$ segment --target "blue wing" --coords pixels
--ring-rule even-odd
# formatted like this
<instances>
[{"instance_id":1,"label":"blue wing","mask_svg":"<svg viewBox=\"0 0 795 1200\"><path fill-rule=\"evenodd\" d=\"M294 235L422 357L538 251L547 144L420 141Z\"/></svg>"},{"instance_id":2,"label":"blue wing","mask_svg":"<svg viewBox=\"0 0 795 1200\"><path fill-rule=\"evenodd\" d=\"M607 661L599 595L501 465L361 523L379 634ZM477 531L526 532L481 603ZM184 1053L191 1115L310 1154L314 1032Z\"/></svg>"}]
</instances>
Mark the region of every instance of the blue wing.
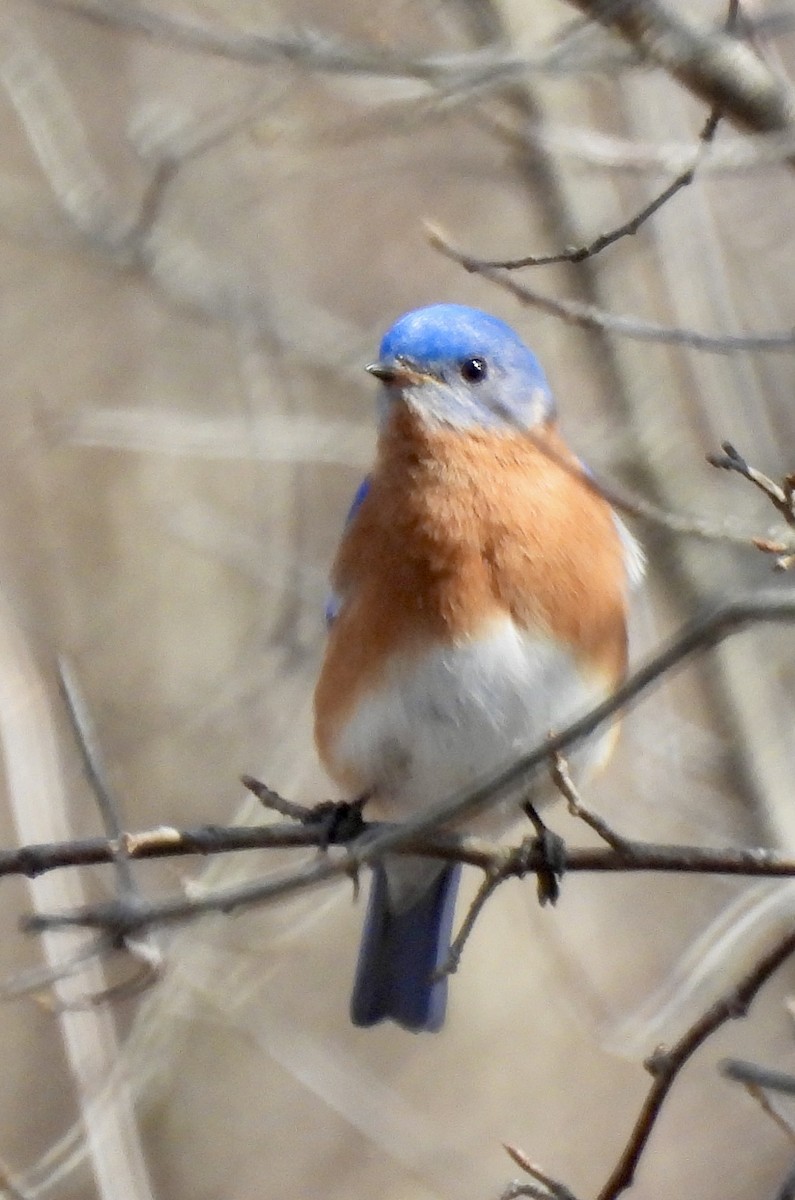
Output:
<instances>
[{"instance_id":1,"label":"blue wing","mask_svg":"<svg viewBox=\"0 0 795 1200\"><path fill-rule=\"evenodd\" d=\"M366 476L360 484L355 494L347 515L345 523L345 529L349 525L361 506L370 488L370 477ZM331 592L326 600L325 609L325 617L327 625L331 625L337 616L341 605L341 598Z\"/></svg>"}]
</instances>

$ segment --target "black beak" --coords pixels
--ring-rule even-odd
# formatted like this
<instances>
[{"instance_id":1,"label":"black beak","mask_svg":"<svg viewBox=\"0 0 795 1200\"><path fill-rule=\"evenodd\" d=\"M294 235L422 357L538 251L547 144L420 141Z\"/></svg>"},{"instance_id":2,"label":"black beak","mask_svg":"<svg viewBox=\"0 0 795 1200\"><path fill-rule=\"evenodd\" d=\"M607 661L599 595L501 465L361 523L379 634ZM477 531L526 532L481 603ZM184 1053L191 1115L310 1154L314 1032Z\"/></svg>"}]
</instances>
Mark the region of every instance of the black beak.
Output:
<instances>
[{"instance_id":1,"label":"black beak","mask_svg":"<svg viewBox=\"0 0 795 1200\"><path fill-rule=\"evenodd\" d=\"M407 360L400 358L389 363L377 362L366 366L367 371L386 384L402 388L424 383L432 377L427 372L419 369Z\"/></svg>"},{"instance_id":2,"label":"black beak","mask_svg":"<svg viewBox=\"0 0 795 1200\"><path fill-rule=\"evenodd\" d=\"M378 379L387 384L392 384L398 381L401 372L396 367L376 362L367 365L365 369Z\"/></svg>"}]
</instances>

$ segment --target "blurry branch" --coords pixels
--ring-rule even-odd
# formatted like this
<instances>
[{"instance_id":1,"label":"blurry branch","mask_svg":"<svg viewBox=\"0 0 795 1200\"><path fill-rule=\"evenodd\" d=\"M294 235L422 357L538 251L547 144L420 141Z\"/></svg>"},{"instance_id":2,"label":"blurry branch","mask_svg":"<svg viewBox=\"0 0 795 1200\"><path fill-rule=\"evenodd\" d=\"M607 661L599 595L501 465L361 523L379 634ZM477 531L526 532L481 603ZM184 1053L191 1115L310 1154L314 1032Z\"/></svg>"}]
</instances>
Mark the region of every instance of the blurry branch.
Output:
<instances>
[{"instance_id":1,"label":"blurry branch","mask_svg":"<svg viewBox=\"0 0 795 1200\"><path fill-rule=\"evenodd\" d=\"M494 42L474 52L415 56L398 54L375 45L350 44L315 30L278 34L240 33L169 15L123 0L107 7L90 0L35 0L46 7L60 7L78 17L188 49L262 65L281 59L304 69L336 74L411 79L428 86L429 94L418 107L416 98L386 107L393 122L407 106L415 122L456 103L474 102L531 72L553 73L572 70L610 70L616 55L616 40L588 21L566 31L551 45L532 58L517 57L505 44ZM73 227L124 267L140 267L163 285L163 248L152 235L169 188L184 163L199 156L257 114L257 97L188 144L137 145L140 154L151 166L151 179L132 214L91 152L79 117L50 59L31 36L15 30L16 43L1 75L59 204ZM550 150L561 149L599 161L604 138L595 132L536 127L525 121L508 135L545 144ZM230 304L251 308L249 295L210 297L200 256L196 251L192 278L183 271L191 256L184 255L180 291L189 292L190 302L228 318ZM793 153L793 145L763 145L753 153L778 159ZM679 154L681 176L691 176L696 163L690 148ZM661 148L650 149L657 162L668 152ZM384 113L383 99L376 93L372 102ZM657 336L647 328L635 336ZM173 271L166 281L173 288ZM702 348L710 348L701 334ZM640 149L631 143L632 155Z\"/></svg>"},{"instance_id":2,"label":"blurry branch","mask_svg":"<svg viewBox=\"0 0 795 1200\"><path fill-rule=\"evenodd\" d=\"M64 658L59 658L58 665L60 688L88 782L94 794L109 843L113 850L112 858L117 880L117 895L119 902L133 907L142 899L126 848L118 804L109 784L98 741L85 702L71 668ZM126 950L135 962L133 975L85 998L69 997L69 1006L74 1008L131 995L146 988L160 976L163 964L162 954L150 936L143 940L123 938L109 948ZM25 990L34 990L32 984Z\"/></svg>"},{"instance_id":3,"label":"blurry branch","mask_svg":"<svg viewBox=\"0 0 795 1200\"><path fill-rule=\"evenodd\" d=\"M743 139L737 138L720 145L712 144L698 159L694 154L692 143L678 141L651 143L604 133L595 129L547 122L535 125L490 116L489 120L505 139L521 147L538 146L550 153L599 170L609 169L636 174L665 172L679 173L698 165L699 175L754 172L776 165L795 156L795 132L751 135Z\"/></svg>"},{"instance_id":4,"label":"blurry branch","mask_svg":"<svg viewBox=\"0 0 795 1200\"><path fill-rule=\"evenodd\" d=\"M125 0L103 5L91 0L35 0L45 8L56 8L97 24L106 25L195 52L256 65L282 61L322 73L413 79L437 86L479 89L486 85L498 88L530 73L560 74L635 66L648 59L661 62L657 43L628 35L629 49L623 52L618 41L597 36L596 23L612 24L605 16L616 4L578 4L594 21L570 26L545 50L533 57L517 55L499 43L471 53L443 53L426 56L396 53L374 44L346 42L324 30L306 29L278 34L233 31L193 20L187 20ZM728 115L757 131L778 131L795 127L785 121L787 93L780 81L750 51L719 30L684 27L694 39L692 78L692 89L726 109ZM792 14L785 12L743 22L743 33L759 28L771 35L791 28ZM626 36L625 23L615 22L616 30ZM701 93L698 88L701 73L705 76Z\"/></svg>"},{"instance_id":5,"label":"blurry branch","mask_svg":"<svg viewBox=\"0 0 795 1200\"><path fill-rule=\"evenodd\" d=\"M54 991L54 986L80 975L88 963L107 956L113 948L111 940L104 934L82 942L79 949L69 956L51 963L15 972L11 978L0 985L0 998L5 1000L33 994L39 1002L50 1011L61 1013L78 1011L81 1007L80 1001L62 1001ZM108 990L104 988L97 995L107 1000Z\"/></svg>"},{"instance_id":6,"label":"blurry branch","mask_svg":"<svg viewBox=\"0 0 795 1200\"><path fill-rule=\"evenodd\" d=\"M506 44L494 44L466 53L440 53L426 56L396 52L371 43L346 41L326 31L311 28L279 33L240 32L194 20L188 20L126 0L105 4L90 0L34 0L44 8L55 8L96 24L105 25L194 52L258 66L283 61L319 73L411 79L456 90L499 88L529 74L555 75L635 67L649 56L647 48L639 44L623 48L619 39L605 36L595 23L583 22L569 26L550 46L534 56L516 55ZM756 65L758 77L775 93L769 81L776 79L746 48L740 55L738 70L743 72L733 88L728 86L728 96L742 95L747 73L746 58ZM792 14L783 12L744 22L744 32L760 28L770 34L791 28ZM777 130L790 126L748 123L751 128ZM706 44L710 44L711 30L701 32Z\"/></svg>"},{"instance_id":7,"label":"blurry branch","mask_svg":"<svg viewBox=\"0 0 795 1200\"><path fill-rule=\"evenodd\" d=\"M4 1162L0 1159L0 1193L10 1198L10 1200L29 1200L28 1196L18 1187L14 1181L12 1172Z\"/></svg>"},{"instance_id":8,"label":"blurry branch","mask_svg":"<svg viewBox=\"0 0 795 1200\"><path fill-rule=\"evenodd\" d=\"M763 1110L785 1134L791 1143L795 1144L795 1128L790 1120L781 1113L768 1096L768 1092L782 1094L795 1095L795 1077L784 1073L767 1069L752 1063L735 1060L725 1060L720 1066L721 1073L727 1078L742 1084Z\"/></svg>"},{"instance_id":9,"label":"blurry branch","mask_svg":"<svg viewBox=\"0 0 795 1200\"><path fill-rule=\"evenodd\" d=\"M101 1102L97 1101L97 1080L110 1077L120 1054L120 1035L111 1013L104 1007L76 1014L72 1007L80 989L100 996L106 989L107 979L99 952L86 960L79 978L70 970L88 939L69 935L59 939L46 935L41 939L47 983L55 983L54 1006L79 1113L84 1157L90 1163L94 1181L84 1186L103 1200L153 1200L126 1077L118 1077L113 1090L104 1089ZM9 812L21 841L60 839L70 835L72 815L48 674L39 664L6 596L0 591L0 735ZM29 891L38 912L82 904L86 894L85 882L76 871L34 880ZM103 938L93 942L95 951L103 946Z\"/></svg>"},{"instance_id":10,"label":"blurry branch","mask_svg":"<svg viewBox=\"0 0 795 1200\"><path fill-rule=\"evenodd\" d=\"M758 334L710 334L683 327L668 326L627 316L608 313L596 306L549 296L519 283L509 271L488 264L456 248L438 226L426 222L426 230L430 244L443 255L462 266L467 271L486 278L514 296L522 305L536 307L560 317L571 324L587 328L598 329L643 341L685 346L710 353L729 354L745 351L795 351L795 329Z\"/></svg>"},{"instance_id":11,"label":"blurry branch","mask_svg":"<svg viewBox=\"0 0 795 1200\"><path fill-rule=\"evenodd\" d=\"M0 84L8 96L34 155L63 214L73 229L103 250L114 249L123 233L124 217L115 186L92 150L83 120L50 55L46 53L18 14L5 13L0 8Z\"/></svg>"},{"instance_id":12,"label":"blurry branch","mask_svg":"<svg viewBox=\"0 0 795 1200\"><path fill-rule=\"evenodd\" d=\"M345 876L355 876L361 866L381 859L387 853L427 853L495 870L507 861L514 875L550 868L546 856L525 845L513 850L437 832L440 826L486 809L525 787L531 774L549 763L550 756L578 744L686 658L714 646L750 624L795 621L795 595L761 592L735 601L692 621L661 651L633 673L613 695L497 775L473 789L427 809L425 813L401 825L365 831L338 851L260 880L190 898L179 896L151 903L140 900L131 905L119 900L31 918L25 927L35 932L72 927L97 928L122 937L142 929L193 919L207 912L226 912L272 900ZM639 847L632 843L623 849L567 851L562 864L565 869L685 871L776 875L793 873L792 866L767 851L747 850L728 852L698 849L694 853L666 847ZM229 834L256 844L326 845L331 841L326 809L318 830L306 827L235 831ZM26 867L46 869L47 849L25 848L5 858L6 872ZM167 853L164 843L146 834L127 843L128 855L145 854L148 841L153 854ZM81 843L81 853L93 861L111 861L114 848L96 843ZM185 835L173 830L166 833L164 841L183 848ZM201 837L192 846L175 852L195 852Z\"/></svg>"},{"instance_id":13,"label":"blurry branch","mask_svg":"<svg viewBox=\"0 0 795 1200\"><path fill-rule=\"evenodd\" d=\"M104 827L110 843L114 847L113 860L118 881L119 893L129 899L137 894L136 885L122 836L122 826L117 804L111 792L92 723L86 706L68 663L60 658L58 665L60 688L87 778L96 799Z\"/></svg>"},{"instance_id":14,"label":"blurry branch","mask_svg":"<svg viewBox=\"0 0 795 1200\"><path fill-rule=\"evenodd\" d=\"M742 128L761 133L795 131L795 92L747 47L726 33L707 27L690 18L682 9L674 10L660 0L568 0L586 15L621 34L645 59L662 67L693 93L720 111L730 120Z\"/></svg>"},{"instance_id":15,"label":"blurry branch","mask_svg":"<svg viewBox=\"0 0 795 1200\"><path fill-rule=\"evenodd\" d=\"M578 55L572 56L564 39L535 57L519 56L501 44L466 53L442 53L426 56L396 53L377 45L345 41L326 31L310 29L280 33L239 32L181 17L122 0L104 6L91 0L35 0L44 8L56 8L80 18L195 52L254 65L265 65L280 61L320 73L411 79L437 86L479 89L487 85L498 88L529 73L555 74L594 69L604 64L604 41L596 38L595 53L580 46ZM610 42L608 60L614 67L622 62L636 64L637 56L617 55L615 45Z\"/></svg>"},{"instance_id":16,"label":"blurry branch","mask_svg":"<svg viewBox=\"0 0 795 1200\"><path fill-rule=\"evenodd\" d=\"M726 1059L720 1065L721 1073L727 1078L745 1085L752 1085L782 1094L795 1096L795 1075L765 1068L753 1063L734 1059Z\"/></svg>"},{"instance_id":17,"label":"blurry branch","mask_svg":"<svg viewBox=\"0 0 795 1200\"><path fill-rule=\"evenodd\" d=\"M719 1028L730 1020L744 1017L757 993L772 975L795 951L795 931L790 931L768 952L757 963L738 984L730 989L704 1012L669 1050L657 1050L646 1062L646 1067L654 1079L629 1138L616 1166L598 1196L597 1200L612 1200L632 1184L636 1169L668 1094L682 1069L698 1048Z\"/></svg>"}]
</instances>

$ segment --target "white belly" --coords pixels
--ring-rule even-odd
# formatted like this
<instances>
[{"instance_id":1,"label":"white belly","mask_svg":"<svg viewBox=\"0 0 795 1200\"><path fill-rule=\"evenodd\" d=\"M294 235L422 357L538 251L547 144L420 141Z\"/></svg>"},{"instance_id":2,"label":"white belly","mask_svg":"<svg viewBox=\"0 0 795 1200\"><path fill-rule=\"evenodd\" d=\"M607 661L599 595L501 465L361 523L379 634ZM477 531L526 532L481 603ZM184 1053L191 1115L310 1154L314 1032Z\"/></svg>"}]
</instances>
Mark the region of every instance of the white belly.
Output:
<instances>
[{"instance_id":1,"label":"white belly","mask_svg":"<svg viewBox=\"0 0 795 1200\"><path fill-rule=\"evenodd\" d=\"M339 734L335 757L363 781L364 788L378 794L380 812L387 819L404 819L503 768L605 696L608 690L597 678L584 678L570 655L548 640L522 632L508 617L493 623L481 638L436 651L418 661L394 662L379 689L367 693ZM608 749L610 735L589 742L575 757L575 769L594 764ZM491 827L506 823L502 820L485 822Z\"/></svg>"}]
</instances>

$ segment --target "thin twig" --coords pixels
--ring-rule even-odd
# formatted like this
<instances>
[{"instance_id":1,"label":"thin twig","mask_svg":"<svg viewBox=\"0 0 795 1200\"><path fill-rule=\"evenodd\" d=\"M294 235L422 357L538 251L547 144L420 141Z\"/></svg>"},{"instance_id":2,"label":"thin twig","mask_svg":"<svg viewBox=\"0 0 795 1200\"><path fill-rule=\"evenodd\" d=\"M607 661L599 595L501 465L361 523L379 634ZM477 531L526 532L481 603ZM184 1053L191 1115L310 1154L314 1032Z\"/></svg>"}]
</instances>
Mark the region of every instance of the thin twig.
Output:
<instances>
[{"instance_id":1,"label":"thin twig","mask_svg":"<svg viewBox=\"0 0 795 1200\"><path fill-rule=\"evenodd\" d=\"M142 943L142 951L135 954L134 969L124 978L101 989L88 991L81 995L76 995L67 1001L47 996L39 996L39 1002L51 1012L84 1012L135 997L150 989L162 976L162 956L148 952L149 943ZM118 951L118 946L106 942L105 955ZM129 942L133 939L127 939L124 951L129 951ZM103 956L99 952L97 957Z\"/></svg>"},{"instance_id":2,"label":"thin twig","mask_svg":"<svg viewBox=\"0 0 795 1200\"><path fill-rule=\"evenodd\" d=\"M244 787L254 795L265 807L301 824L307 824L311 819L313 810L284 798L261 781L250 775L243 775L240 780Z\"/></svg>"},{"instance_id":3,"label":"thin twig","mask_svg":"<svg viewBox=\"0 0 795 1200\"><path fill-rule=\"evenodd\" d=\"M774 1104L762 1088L752 1083L746 1083L746 1089L750 1096L756 1100L762 1110L787 1137L791 1144L795 1145L795 1127Z\"/></svg>"},{"instance_id":4,"label":"thin twig","mask_svg":"<svg viewBox=\"0 0 795 1200\"><path fill-rule=\"evenodd\" d=\"M552 1177L529 1158L523 1150L511 1144L503 1143L503 1147L514 1162L523 1170L544 1187L547 1194L558 1200L576 1200L575 1196L566 1185Z\"/></svg>"},{"instance_id":5,"label":"thin twig","mask_svg":"<svg viewBox=\"0 0 795 1200\"><path fill-rule=\"evenodd\" d=\"M608 232L600 234L588 243L550 254L538 255L528 255L511 259L485 259L471 256L472 263L477 263L479 268L512 270L565 263L577 264L595 256L625 237L632 236L677 193L692 182L695 176L696 166L694 162L651 201L631 218Z\"/></svg>"},{"instance_id":6,"label":"thin twig","mask_svg":"<svg viewBox=\"0 0 795 1200\"><path fill-rule=\"evenodd\" d=\"M510 868L510 855L506 855L503 869L498 865L493 868L487 869L479 888L469 907L459 930L452 941L447 955L444 961L434 974L438 980L457 971L466 944L484 907L495 891L513 872Z\"/></svg>"},{"instance_id":7,"label":"thin twig","mask_svg":"<svg viewBox=\"0 0 795 1200\"><path fill-rule=\"evenodd\" d=\"M560 752L556 752L552 757L550 770L553 782L566 801L569 813L583 821L587 825L605 842L614 849L623 853L632 852L632 842L616 832L605 820L592 810L585 806L571 777L566 759Z\"/></svg>"},{"instance_id":8,"label":"thin twig","mask_svg":"<svg viewBox=\"0 0 795 1200\"><path fill-rule=\"evenodd\" d=\"M566 263L577 264L595 256L620 240L636 235L642 226L668 203L675 195L693 182L697 170L699 153L691 164L631 218L608 232L599 235L587 244L546 255L526 255L518 258L497 260L479 259L479 265L495 269L514 270L530 267ZM721 112L713 107L699 135L701 150L712 142L720 122ZM731 0L727 27L734 24L738 10L738 0Z\"/></svg>"},{"instance_id":9,"label":"thin twig","mask_svg":"<svg viewBox=\"0 0 795 1200\"><path fill-rule=\"evenodd\" d=\"M723 442L721 455L711 454L707 456L707 462L718 468L738 473L751 482L767 497L789 525L795 527L795 472L786 475L780 485L757 469L750 466L731 443Z\"/></svg>"},{"instance_id":10,"label":"thin twig","mask_svg":"<svg viewBox=\"0 0 795 1200\"><path fill-rule=\"evenodd\" d=\"M795 473L786 474L780 484L750 465L730 442L723 442L722 447L723 454L709 454L706 459L713 467L738 473L763 493L790 528L795 528ZM776 556L775 566L779 570L788 570L795 566L795 554L792 546L788 541L757 537L753 543L762 551Z\"/></svg>"}]
</instances>

